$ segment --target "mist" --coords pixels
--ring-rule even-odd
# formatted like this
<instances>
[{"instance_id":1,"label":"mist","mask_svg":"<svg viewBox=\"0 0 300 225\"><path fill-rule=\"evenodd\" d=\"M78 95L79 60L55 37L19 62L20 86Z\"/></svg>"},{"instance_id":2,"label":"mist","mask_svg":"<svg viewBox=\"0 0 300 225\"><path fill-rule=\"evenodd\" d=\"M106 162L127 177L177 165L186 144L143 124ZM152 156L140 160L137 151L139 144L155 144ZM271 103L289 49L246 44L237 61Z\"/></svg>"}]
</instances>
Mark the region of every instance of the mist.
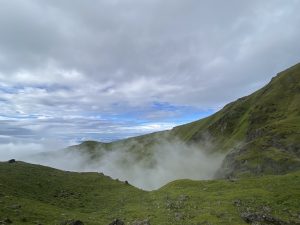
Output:
<instances>
[{"instance_id":1,"label":"mist","mask_svg":"<svg viewBox=\"0 0 300 225\"><path fill-rule=\"evenodd\" d=\"M21 145L10 145L10 151L4 151L3 146L0 146L0 160L6 160L13 158L32 163L44 165L63 170L81 172L100 172L113 178L128 182L132 185L145 190L154 190L159 188L171 181L179 179L192 179L196 180L211 179L214 175L221 165L224 155L220 154L209 154L207 149L202 148L196 145L188 145L178 140L167 141L163 139L157 140L150 147L132 140L123 144L116 145L111 149L100 147L96 149L97 155L92 157L88 152L88 149L65 149L58 151L53 151L47 150L45 146L33 144L25 146L25 150ZM33 145L34 149L30 149Z\"/></svg>"}]
</instances>

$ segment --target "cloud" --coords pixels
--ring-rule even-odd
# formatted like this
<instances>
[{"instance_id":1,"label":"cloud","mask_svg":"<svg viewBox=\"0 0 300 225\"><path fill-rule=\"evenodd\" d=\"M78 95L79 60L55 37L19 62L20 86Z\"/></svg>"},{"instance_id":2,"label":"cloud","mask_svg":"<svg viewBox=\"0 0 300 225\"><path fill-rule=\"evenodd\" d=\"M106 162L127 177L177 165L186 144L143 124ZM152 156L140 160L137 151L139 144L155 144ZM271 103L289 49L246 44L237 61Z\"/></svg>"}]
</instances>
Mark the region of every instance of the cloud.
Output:
<instances>
[{"instance_id":1,"label":"cloud","mask_svg":"<svg viewBox=\"0 0 300 225\"><path fill-rule=\"evenodd\" d=\"M0 120L1 124L0 131L0 143L8 144L12 144L16 143L20 148L23 145L18 143L21 142L26 145L42 142L56 140L60 145L56 145L56 149L58 149L87 140L99 140L103 142L107 142L115 140L163 130L170 129L176 125L170 122L139 122L129 121L125 122L121 121L115 121L111 119L100 118L96 116L72 116L56 117L35 115L34 117L28 118L29 117L21 118L3 118ZM0 151L5 151L3 147Z\"/></svg>"},{"instance_id":2,"label":"cloud","mask_svg":"<svg viewBox=\"0 0 300 225\"><path fill-rule=\"evenodd\" d=\"M62 143L60 143L54 140L42 140L34 142L27 142L27 140L22 141L19 139L12 140L10 137L4 136L0 136L1 143L0 146L0 161L4 161L15 158L18 159L29 159L33 155L37 155L41 153L46 152L56 151L60 147Z\"/></svg>"},{"instance_id":3,"label":"cloud","mask_svg":"<svg viewBox=\"0 0 300 225\"><path fill-rule=\"evenodd\" d=\"M0 145L0 154L0 158L7 160L14 158L18 160L45 165L64 170L82 172L101 172L115 179L126 180L131 184L137 187L147 190L152 190L157 189L171 181L179 179L212 179L220 166L224 157L224 154L209 154L207 149L194 145L187 145L178 140L171 140L155 138L151 147L147 144L139 143L134 140L129 141L114 146L109 150L99 147L96 151L99 156L92 156L87 154L88 150L83 148L79 150L66 150L54 151L51 147L51 142L40 144L14 144L10 143ZM1 151L6 148L6 152Z\"/></svg>"},{"instance_id":4,"label":"cloud","mask_svg":"<svg viewBox=\"0 0 300 225\"><path fill-rule=\"evenodd\" d=\"M110 176L123 180L127 180L132 184L143 189L150 190L157 189L171 181L179 179L212 179L220 166L224 156L220 154L218 155L211 155L207 154L205 149L202 149L197 146L189 146L179 141L159 141L151 150L150 155L143 151L144 155L140 161L141 153L134 154L127 146L122 147L111 152L106 153L101 159L92 166L97 171L101 171Z\"/></svg>"},{"instance_id":5,"label":"cloud","mask_svg":"<svg viewBox=\"0 0 300 225\"><path fill-rule=\"evenodd\" d=\"M77 138L86 124L94 124L95 120L90 118L95 115L102 118L101 123L136 127L151 123L161 124L168 123L176 124L208 111L212 112L230 101L250 93L263 85L277 72L299 62L300 16L299 17L300 2L294 0L254 1L244 2L233 0L224 2L187 0L183 1L132 0L114 1L101 0L93 1L59 1L14 0L0 2L0 98L1 116L16 121L8 123L17 125L25 120L32 125L26 128L29 134L38 130L48 133L40 127L58 127L51 130L60 136L65 129ZM156 102L172 106L176 109L173 113L165 107L156 108L152 105ZM112 131L105 126L94 126L103 133ZM119 135L117 130L114 137L125 137L131 134ZM56 122L52 119L42 120L33 118L54 118L61 122ZM65 122L65 117L72 117L73 121Z\"/></svg>"}]
</instances>

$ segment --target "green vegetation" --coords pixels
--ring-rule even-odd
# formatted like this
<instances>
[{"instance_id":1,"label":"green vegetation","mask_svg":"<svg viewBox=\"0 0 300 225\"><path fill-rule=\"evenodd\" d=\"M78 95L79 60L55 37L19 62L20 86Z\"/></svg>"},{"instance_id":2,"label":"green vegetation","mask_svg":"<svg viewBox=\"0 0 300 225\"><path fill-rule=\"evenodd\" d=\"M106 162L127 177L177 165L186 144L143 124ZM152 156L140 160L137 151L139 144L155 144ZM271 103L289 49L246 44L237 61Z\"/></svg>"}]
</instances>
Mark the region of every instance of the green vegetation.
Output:
<instances>
[{"instance_id":1,"label":"green vegetation","mask_svg":"<svg viewBox=\"0 0 300 225\"><path fill-rule=\"evenodd\" d=\"M299 224L300 194L300 172L291 173L287 175L271 176L265 176L254 178L244 178L236 180L223 180L203 181L181 180L172 182L158 190L150 192L143 191L123 182L115 180L98 173L82 173L66 172L42 166L29 164L21 162L12 163L2 162L0 166L0 221L8 218L15 224L33 224L54 225L70 219L78 219L89 225L107 225L116 218L123 220L126 224L132 224L136 221L149 220L149 224L215 224L228 224L235 225L247 224L243 216L257 213L290 224Z\"/></svg>"},{"instance_id":2,"label":"green vegetation","mask_svg":"<svg viewBox=\"0 0 300 225\"><path fill-rule=\"evenodd\" d=\"M227 105L220 111L210 117L185 125L174 128L171 132L175 135L180 137L187 142L201 142L205 138L209 137L214 144L212 151L218 151L229 152L224 162L223 166L220 170L218 176L239 176L247 174L279 174L300 169L300 68L300 64L298 64L280 73L266 86L252 94Z\"/></svg>"},{"instance_id":3,"label":"green vegetation","mask_svg":"<svg viewBox=\"0 0 300 225\"><path fill-rule=\"evenodd\" d=\"M163 139L169 141L177 138L187 144L197 145L208 152L222 152L227 154L222 167L218 172L216 176L221 177L236 176L237 177L252 174L282 174L292 171L300 170L300 63L275 76L268 85L248 96L239 99L227 105L220 111L206 118L184 125L176 127L169 131L164 131L105 144L96 142L85 142L78 146L74 146L69 149L90 152L91 158L101 157L102 152L120 148L125 146L131 152L135 153L137 159L141 160L151 154L153 146L158 143Z\"/></svg>"}]
</instances>

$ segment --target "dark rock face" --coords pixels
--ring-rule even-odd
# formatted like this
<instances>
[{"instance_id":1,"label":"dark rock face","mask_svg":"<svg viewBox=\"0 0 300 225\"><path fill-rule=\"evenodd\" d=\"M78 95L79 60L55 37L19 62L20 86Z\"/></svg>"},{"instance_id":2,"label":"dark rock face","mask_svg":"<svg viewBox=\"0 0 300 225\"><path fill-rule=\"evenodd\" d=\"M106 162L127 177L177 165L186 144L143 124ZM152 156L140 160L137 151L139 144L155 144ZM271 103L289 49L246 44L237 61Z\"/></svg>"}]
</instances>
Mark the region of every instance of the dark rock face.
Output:
<instances>
[{"instance_id":1,"label":"dark rock face","mask_svg":"<svg viewBox=\"0 0 300 225\"><path fill-rule=\"evenodd\" d=\"M84 225L84 223L82 221L78 220L69 220L61 222L61 225Z\"/></svg>"},{"instance_id":2,"label":"dark rock face","mask_svg":"<svg viewBox=\"0 0 300 225\"><path fill-rule=\"evenodd\" d=\"M126 224L122 221L118 219L116 219L111 223L108 225L124 225Z\"/></svg>"},{"instance_id":3,"label":"dark rock face","mask_svg":"<svg viewBox=\"0 0 300 225\"><path fill-rule=\"evenodd\" d=\"M16 163L16 160L15 159L11 159L7 162L10 163Z\"/></svg>"},{"instance_id":4,"label":"dark rock face","mask_svg":"<svg viewBox=\"0 0 300 225\"><path fill-rule=\"evenodd\" d=\"M288 172L300 170L300 162L296 159L289 158L292 151L289 151L283 148L276 148L275 143L271 144L267 143L263 146L254 154L253 153L256 146L251 146L251 143L235 148L230 152L225 157L221 166L215 175L215 178L232 178L237 177L241 174L247 173L252 175L269 174L284 174ZM286 157L279 160L275 160L272 158L274 149L282 154L286 154ZM246 158L242 160L239 159L246 155L252 155L254 158ZM258 165L254 166L256 159L259 159L260 163L256 163Z\"/></svg>"}]
</instances>

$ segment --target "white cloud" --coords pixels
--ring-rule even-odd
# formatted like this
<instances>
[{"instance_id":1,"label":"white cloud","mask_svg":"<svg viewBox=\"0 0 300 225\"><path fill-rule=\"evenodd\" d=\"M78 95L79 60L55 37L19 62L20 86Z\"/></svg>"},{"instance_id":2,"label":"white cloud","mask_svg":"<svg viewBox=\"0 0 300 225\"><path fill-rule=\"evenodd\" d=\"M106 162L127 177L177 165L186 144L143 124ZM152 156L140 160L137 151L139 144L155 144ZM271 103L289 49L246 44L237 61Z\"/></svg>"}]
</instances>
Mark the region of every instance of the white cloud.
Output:
<instances>
[{"instance_id":1,"label":"white cloud","mask_svg":"<svg viewBox=\"0 0 300 225\"><path fill-rule=\"evenodd\" d=\"M7 124L11 125L10 136L14 130L18 136L18 126L30 133L40 131L40 135L49 135L50 130L55 135L74 134L76 140L81 131L85 139L88 133L115 133L116 137L120 137L120 132L126 130L121 127L133 127L126 132L135 131L140 134L147 130L165 129L172 126L159 125L153 129L142 124L160 124L167 123L176 124L176 120L185 114L184 107L193 107L198 110L217 109L226 103L251 92L260 87L278 72L299 61L300 18L299 13L300 5L299 1L289 0L284 2L279 0L269 1L196 1L192 0L180 1L139 1L135 0L115 1L72 1L72 5L66 1L27 1L14 0L0 2L0 26L2 30L0 38L0 103L2 120L11 120ZM161 108L152 108L153 102L167 103L177 107L176 112ZM90 118L97 115L98 119ZM121 126L119 130L114 126Z\"/></svg>"},{"instance_id":2,"label":"white cloud","mask_svg":"<svg viewBox=\"0 0 300 225\"><path fill-rule=\"evenodd\" d=\"M101 152L101 157L91 159L83 148L81 152L73 151L52 151L51 142L40 144L14 144L10 143L6 144L0 144L0 160L7 160L14 158L18 160L45 165L65 170L83 172L102 172L106 175L108 175L115 179L126 180L131 184L143 189L150 190L159 188L169 182L178 179L188 178L193 179L211 179L220 166L225 155L217 154L213 155L207 154L206 150L195 146L187 145L177 140L169 141L157 139L153 140L155 144L149 150L149 146L145 146L141 143L139 143L142 153L133 150L137 144L134 140L114 147L109 151L99 148L98 151Z\"/></svg>"},{"instance_id":3,"label":"white cloud","mask_svg":"<svg viewBox=\"0 0 300 225\"><path fill-rule=\"evenodd\" d=\"M134 131L137 132L146 133L150 133L163 130L169 130L176 126L176 124L172 123L150 123L146 124L141 124L136 126L120 127L120 130Z\"/></svg>"}]
</instances>

